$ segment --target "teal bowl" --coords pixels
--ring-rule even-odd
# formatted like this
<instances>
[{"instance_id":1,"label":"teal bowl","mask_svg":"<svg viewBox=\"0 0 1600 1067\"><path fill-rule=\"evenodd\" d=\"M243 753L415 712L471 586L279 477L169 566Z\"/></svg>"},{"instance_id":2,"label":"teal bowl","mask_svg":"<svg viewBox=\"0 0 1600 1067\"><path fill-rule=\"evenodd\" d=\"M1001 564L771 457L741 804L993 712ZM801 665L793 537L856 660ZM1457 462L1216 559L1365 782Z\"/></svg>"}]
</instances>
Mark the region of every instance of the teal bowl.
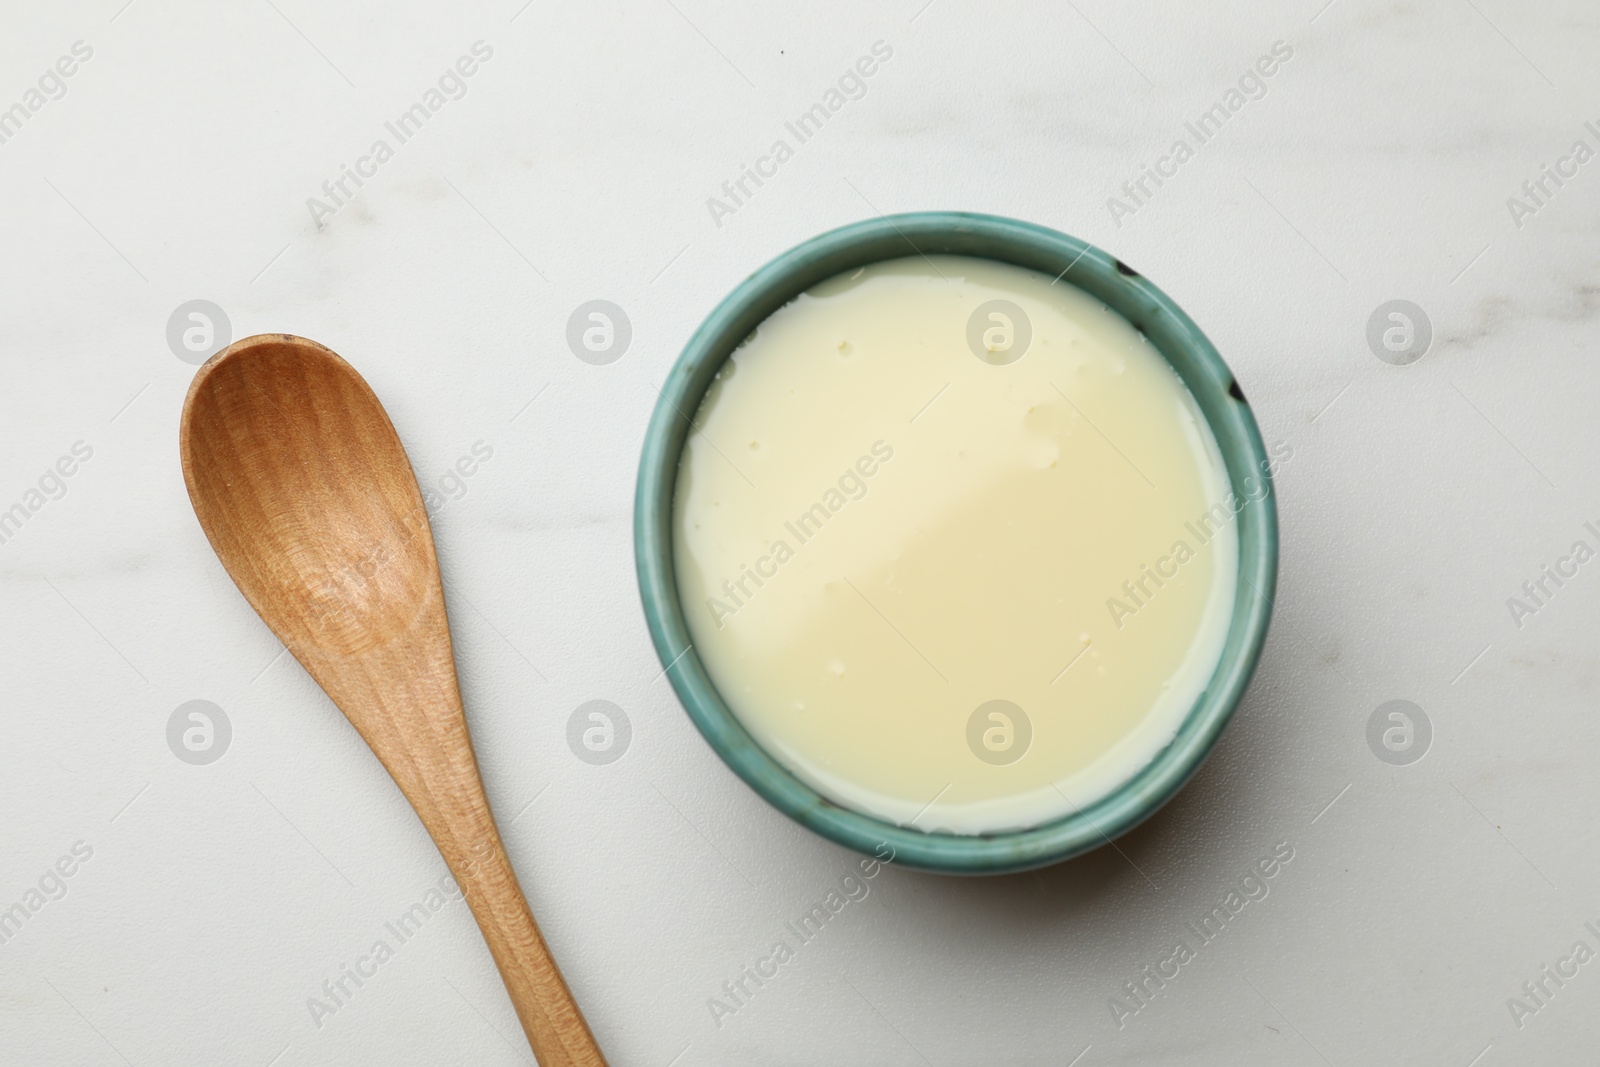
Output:
<instances>
[{"instance_id":1,"label":"teal bowl","mask_svg":"<svg viewBox=\"0 0 1600 1067\"><path fill-rule=\"evenodd\" d=\"M1043 227L1002 217L964 213L924 212L877 218L829 231L785 253L746 279L715 308L689 341L664 385L645 437L635 497L635 555L644 612L655 649L688 715L716 753L763 798L802 825L844 846L908 866L943 873L984 874L1020 871L1058 862L1104 844L1157 811L1196 772L1228 723L1256 666L1269 622L1278 562L1277 516L1270 471L1257 424L1229 368L1196 324L1164 292L1115 257L1083 241ZM987 258L1061 278L1103 302L1143 333L1186 383L1218 442L1234 493L1262 497L1238 513L1239 582L1229 631L1218 666L1171 742L1131 780L1083 810L1038 826L986 836L916 831L842 807L819 794L760 747L722 699L691 642L674 572L672 518L676 476L690 421L723 361L768 316L816 284L845 271L882 260L938 253Z\"/></svg>"}]
</instances>

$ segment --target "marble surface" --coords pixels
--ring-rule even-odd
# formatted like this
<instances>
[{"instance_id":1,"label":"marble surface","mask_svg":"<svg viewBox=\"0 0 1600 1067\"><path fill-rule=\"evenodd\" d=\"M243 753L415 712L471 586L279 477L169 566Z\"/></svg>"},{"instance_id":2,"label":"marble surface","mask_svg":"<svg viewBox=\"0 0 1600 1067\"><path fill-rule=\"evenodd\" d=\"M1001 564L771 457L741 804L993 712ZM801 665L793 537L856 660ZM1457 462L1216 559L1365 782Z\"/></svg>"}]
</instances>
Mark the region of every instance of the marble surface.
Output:
<instances>
[{"instance_id":1,"label":"marble surface","mask_svg":"<svg viewBox=\"0 0 1600 1067\"><path fill-rule=\"evenodd\" d=\"M207 330L184 306L210 301L213 340L275 330L313 336L356 364L383 399L429 485L468 705L490 793L543 926L613 1065L1554 1064L1591 1058L1600 1001L1600 782L1595 773L1600 566L1572 546L1600 547L1600 475L1593 470L1600 201L1600 14L1590 3L1477 0L1249 2L737 5L688 0L572 5L504 0L456 5L73 0L0 13L0 438L0 685L0 910L19 905L0 945L0 1062L14 1064L526 1063L514 1016L463 904L447 899L404 941L386 928L445 878L443 864L397 791L342 718L239 598L193 519L176 458L178 411ZM1030 219L1097 242L1153 278L1195 317L1235 368L1269 442L1293 448L1278 476L1284 561L1273 628L1253 687L1211 761L1173 804L1113 847L1032 875L961 881L888 868L767 981L727 990L858 862L768 809L713 756L682 714L647 641L632 574L630 508L637 449L662 378L699 319L744 275L793 243L848 220L925 207L982 210ZM573 310L597 298L623 309L633 336L613 362L577 359L566 338ZM620 707L631 728L622 758L592 765L568 747L568 719L593 699ZM783 138L792 150L735 203L723 192ZM833 91L839 109L803 143L784 126ZM1368 321L1394 299L1419 307L1432 338L1418 361L1421 319ZM859 82L840 79L879 42L891 55ZM1229 919L1209 941L1191 929L1220 905ZM370 975L330 1000L346 965ZM1204 140L1189 125L1222 103Z\"/></svg>"}]
</instances>

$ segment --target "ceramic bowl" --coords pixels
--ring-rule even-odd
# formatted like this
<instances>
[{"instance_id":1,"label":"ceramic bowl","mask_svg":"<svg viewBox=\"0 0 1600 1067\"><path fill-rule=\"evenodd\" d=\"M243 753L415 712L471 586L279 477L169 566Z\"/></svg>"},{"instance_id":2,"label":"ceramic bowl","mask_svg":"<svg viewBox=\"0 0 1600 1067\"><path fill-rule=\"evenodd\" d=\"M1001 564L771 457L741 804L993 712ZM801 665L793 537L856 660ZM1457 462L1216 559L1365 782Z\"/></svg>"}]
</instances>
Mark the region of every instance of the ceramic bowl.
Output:
<instances>
[{"instance_id":1,"label":"ceramic bowl","mask_svg":"<svg viewBox=\"0 0 1600 1067\"><path fill-rule=\"evenodd\" d=\"M908 866L945 873L980 874L1024 870L1053 863L1102 845L1154 813L1196 772L1225 728L1254 670L1268 626L1277 570L1278 544L1275 500L1259 429L1230 369L1196 324L1160 289L1120 260L1076 238L1026 222L978 214L927 212L882 217L829 231L784 253L746 279L713 310L689 341L664 385L644 441L635 499L635 562L649 631L668 678L694 724L726 764L768 802L801 824L842 845ZM1239 584L1221 660L1171 742L1123 786L1076 813L1028 828L985 835L922 832L842 807L822 796L760 747L724 702L691 642L674 574L672 521L675 484L691 417L724 360L769 315L822 280L875 261L938 253L987 258L1058 277L1097 298L1143 333L1188 386L1217 440L1234 493L1262 498L1238 512Z\"/></svg>"}]
</instances>

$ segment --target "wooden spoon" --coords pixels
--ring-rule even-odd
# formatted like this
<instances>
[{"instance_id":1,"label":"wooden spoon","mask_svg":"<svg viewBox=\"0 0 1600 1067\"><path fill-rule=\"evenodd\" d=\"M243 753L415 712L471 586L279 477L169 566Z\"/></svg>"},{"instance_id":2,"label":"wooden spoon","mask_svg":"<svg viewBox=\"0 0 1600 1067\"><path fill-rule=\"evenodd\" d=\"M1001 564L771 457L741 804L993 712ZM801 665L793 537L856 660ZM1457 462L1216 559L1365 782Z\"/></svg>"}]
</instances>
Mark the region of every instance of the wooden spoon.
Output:
<instances>
[{"instance_id":1,"label":"wooden spoon","mask_svg":"<svg viewBox=\"0 0 1600 1067\"><path fill-rule=\"evenodd\" d=\"M220 560L248 601L362 735L420 816L472 908L541 1067L604 1067L604 1060L542 937L505 852L485 795L463 712L431 528L417 482L398 435L370 386L339 355L311 341L290 335L259 335L236 342L209 360L193 378L182 413L180 447L184 477L196 514Z\"/></svg>"}]
</instances>

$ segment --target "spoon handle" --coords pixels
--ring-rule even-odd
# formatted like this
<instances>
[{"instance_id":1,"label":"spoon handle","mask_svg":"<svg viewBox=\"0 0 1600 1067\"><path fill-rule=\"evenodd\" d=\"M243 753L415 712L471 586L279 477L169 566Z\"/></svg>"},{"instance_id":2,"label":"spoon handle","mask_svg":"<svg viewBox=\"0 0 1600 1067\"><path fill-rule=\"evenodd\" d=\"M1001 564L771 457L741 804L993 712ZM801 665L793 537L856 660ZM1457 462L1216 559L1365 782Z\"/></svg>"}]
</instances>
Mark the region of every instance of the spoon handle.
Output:
<instances>
[{"instance_id":1,"label":"spoon handle","mask_svg":"<svg viewBox=\"0 0 1600 1067\"><path fill-rule=\"evenodd\" d=\"M606 1063L536 924L505 850L486 796L462 705L440 590L436 586L406 637L360 656L360 669L336 679L315 656L304 661L388 770L430 834L470 906L541 1067L606 1067Z\"/></svg>"},{"instance_id":2,"label":"spoon handle","mask_svg":"<svg viewBox=\"0 0 1600 1067\"><path fill-rule=\"evenodd\" d=\"M419 810L473 912L503 980L540 1067L606 1067L605 1060L550 953L528 905L505 851L476 773L470 783L461 783L458 797L439 797L441 810L429 815Z\"/></svg>"}]
</instances>

